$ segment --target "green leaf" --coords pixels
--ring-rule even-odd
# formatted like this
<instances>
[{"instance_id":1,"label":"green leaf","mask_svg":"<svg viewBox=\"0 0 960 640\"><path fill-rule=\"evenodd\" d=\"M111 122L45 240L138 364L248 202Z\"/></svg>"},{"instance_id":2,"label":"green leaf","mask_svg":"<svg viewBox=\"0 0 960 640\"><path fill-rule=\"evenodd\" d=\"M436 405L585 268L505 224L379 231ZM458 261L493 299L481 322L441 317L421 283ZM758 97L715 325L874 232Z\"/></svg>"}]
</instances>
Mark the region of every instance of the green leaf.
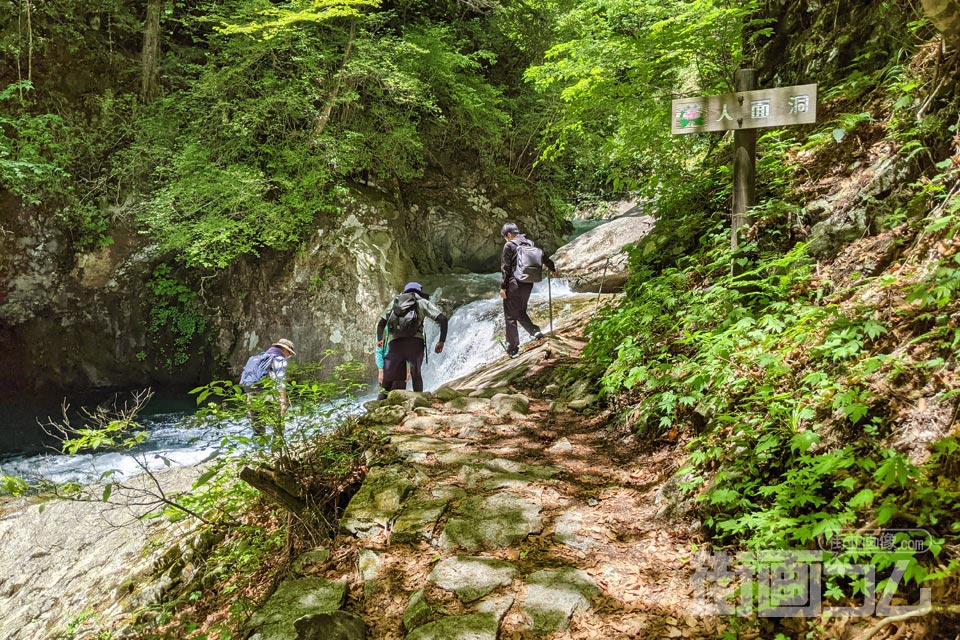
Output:
<instances>
[{"instance_id":1,"label":"green leaf","mask_svg":"<svg viewBox=\"0 0 960 640\"><path fill-rule=\"evenodd\" d=\"M869 506L872 502L874 498L874 494L872 490L866 488L863 489L850 499L848 503L850 507L857 508Z\"/></svg>"},{"instance_id":2,"label":"green leaf","mask_svg":"<svg viewBox=\"0 0 960 640\"><path fill-rule=\"evenodd\" d=\"M102 495L102 502L108 502L110 497L112 493L113 485L108 483L104 488Z\"/></svg>"},{"instance_id":3,"label":"green leaf","mask_svg":"<svg viewBox=\"0 0 960 640\"><path fill-rule=\"evenodd\" d=\"M841 142L844 138L846 134L846 129L842 128L836 128L832 130L832 135L836 142Z\"/></svg>"},{"instance_id":4,"label":"green leaf","mask_svg":"<svg viewBox=\"0 0 960 640\"><path fill-rule=\"evenodd\" d=\"M734 502L741 496L737 491L730 489L725 489L717 489L710 493L709 498L710 504L729 504Z\"/></svg>"},{"instance_id":5,"label":"green leaf","mask_svg":"<svg viewBox=\"0 0 960 640\"><path fill-rule=\"evenodd\" d=\"M880 507L877 514L877 521L878 525L883 525L890 521L899 511L898 507L894 504L886 503Z\"/></svg>"},{"instance_id":6,"label":"green leaf","mask_svg":"<svg viewBox=\"0 0 960 640\"><path fill-rule=\"evenodd\" d=\"M791 449L798 453L806 453L812 446L820 441L820 436L817 432L810 430L806 430L798 433L791 438L790 445Z\"/></svg>"},{"instance_id":7,"label":"green leaf","mask_svg":"<svg viewBox=\"0 0 960 640\"><path fill-rule=\"evenodd\" d=\"M215 468L212 468L201 474L193 484L193 488L195 489L205 484L213 477L218 473L219 469Z\"/></svg>"}]
</instances>

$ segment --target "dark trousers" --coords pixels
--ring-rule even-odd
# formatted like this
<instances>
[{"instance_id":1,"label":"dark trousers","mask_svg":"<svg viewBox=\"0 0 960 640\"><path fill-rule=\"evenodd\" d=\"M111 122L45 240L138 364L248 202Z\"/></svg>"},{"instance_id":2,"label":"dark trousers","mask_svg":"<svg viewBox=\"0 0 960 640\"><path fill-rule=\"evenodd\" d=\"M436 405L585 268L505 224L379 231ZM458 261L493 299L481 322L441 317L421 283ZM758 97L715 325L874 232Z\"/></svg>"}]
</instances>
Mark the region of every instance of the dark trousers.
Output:
<instances>
[{"instance_id":1,"label":"dark trousers","mask_svg":"<svg viewBox=\"0 0 960 640\"><path fill-rule=\"evenodd\" d=\"M425 348L425 341L420 338L412 337L410 338L397 338L389 342L389 348L384 360L383 379L381 394L381 400L390 390L399 389L405 389L408 365L414 392L423 392L423 382L421 369L424 358Z\"/></svg>"},{"instance_id":2,"label":"dark trousers","mask_svg":"<svg viewBox=\"0 0 960 640\"><path fill-rule=\"evenodd\" d=\"M520 283L515 280L511 279L506 290L506 297L503 302L507 345L510 352L515 352L519 345L519 335L517 327L518 322L531 336L540 331L539 327L532 322L527 312L528 303L533 287L533 283Z\"/></svg>"}]
</instances>

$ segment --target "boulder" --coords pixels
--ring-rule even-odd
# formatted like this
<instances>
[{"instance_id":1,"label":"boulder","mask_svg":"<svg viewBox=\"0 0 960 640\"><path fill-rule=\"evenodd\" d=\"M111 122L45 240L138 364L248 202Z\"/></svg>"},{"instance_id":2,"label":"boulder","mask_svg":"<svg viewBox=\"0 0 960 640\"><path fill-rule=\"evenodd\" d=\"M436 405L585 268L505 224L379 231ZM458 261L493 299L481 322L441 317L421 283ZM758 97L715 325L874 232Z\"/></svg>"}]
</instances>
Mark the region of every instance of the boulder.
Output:
<instances>
[{"instance_id":1,"label":"boulder","mask_svg":"<svg viewBox=\"0 0 960 640\"><path fill-rule=\"evenodd\" d=\"M433 614L433 610L424 597L423 590L421 589L411 594L409 602L403 616L403 626L406 631L409 632L427 622Z\"/></svg>"},{"instance_id":2,"label":"boulder","mask_svg":"<svg viewBox=\"0 0 960 640\"><path fill-rule=\"evenodd\" d=\"M437 523L443 514L451 500L450 496L426 499L413 499L407 502L394 522L392 529L392 540L401 543L415 543L421 540L430 540Z\"/></svg>"},{"instance_id":3,"label":"boulder","mask_svg":"<svg viewBox=\"0 0 960 640\"><path fill-rule=\"evenodd\" d=\"M415 475L394 467L373 469L366 477L360 489L350 501L342 517L340 526L342 531L361 537L376 535L382 532L399 511L405 499L416 487L415 481L408 476Z\"/></svg>"},{"instance_id":4,"label":"boulder","mask_svg":"<svg viewBox=\"0 0 960 640\"><path fill-rule=\"evenodd\" d=\"M525 396L521 394L506 394L500 393L490 397L490 408L498 415L504 417L511 417L524 416L529 413L529 399Z\"/></svg>"},{"instance_id":5,"label":"boulder","mask_svg":"<svg viewBox=\"0 0 960 640\"><path fill-rule=\"evenodd\" d=\"M255 612L247 624L248 631L252 631L251 640L296 640L299 636L295 623L305 616L313 614L329 614L337 611L345 604L347 584L316 577L309 577L300 579L284 581L267 601L262 608Z\"/></svg>"},{"instance_id":6,"label":"boulder","mask_svg":"<svg viewBox=\"0 0 960 640\"><path fill-rule=\"evenodd\" d=\"M294 575L303 575L312 567L325 563L328 559L330 555L330 550L321 547L305 552L301 554L295 559L291 565L291 573Z\"/></svg>"},{"instance_id":7,"label":"boulder","mask_svg":"<svg viewBox=\"0 0 960 640\"><path fill-rule=\"evenodd\" d=\"M517 572L515 565L493 558L462 556L444 559L432 570L426 579L447 591L452 591L462 602L467 603L477 600L488 594L499 586L509 586Z\"/></svg>"},{"instance_id":8,"label":"boulder","mask_svg":"<svg viewBox=\"0 0 960 640\"><path fill-rule=\"evenodd\" d=\"M547 570L535 572L527 577L528 588L526 596L521 606L524 611L532 620L532 628L535 634L542 635L566 628L572 615L578 610L589 607L591 598L601 592L595 583L584 571L570 567L565 567L557 570Z\"/></svg>"},{"instance_id":9,"label":"boulder","mask_svg":"<svg viewBox=\"0 0 960 640\"><path fill-rule=\"evenodd\" d=\"M621 291L628 276L628 256L624 250L628 245L638 242L654 229L655 219L638 211L607 222L580 236L558 250L552 257L557 268L576 291L585 292L612 292Z\"/></svg>"},{"instance_id":10,"label":"boulder","mask_svg":"<svg viewBox=\"0 0 960 640\"><path fill-rule=\"evenodd\" d=\"M495 612L453 616L448 616L420 627L416 629L406 637L406 640L497 640L499 625Z\"/></svg>"},{"instance_id":11,"label":"boulder","mask_svg":"<svg viewBox=\"0 0 960 640\"><path fill-rule=\"evenodd\" d=\"M384 406L401 406L407 411L411 411L419 407L430 407L430 401L423 393L405 390L391 390L386 399L382 401Z\"/></svg>"},{"instance_id":12,"label":"boulder","mask_svg":"<svg viewBox=\"0 0 960 640\"><path fill-rule=\"evenodd\" d=\"M331 613L311 614L298 619L293 623L297 632L296 640L365 640L367 636L367 628L362 619L355 615L344 611L338 611Z\"/></svg>"},{"instance_id":13,"label":"boulder","mask_svg":"<svg viewBox=\"0 0 960 640\"><path fill-rule=\"evenodd\" d=\"M434 397L443 401L448 401L461 396L465 394L464 391L458 391L447 385L443 385L433 392Z\"/></svg>"},{"instance_id":14,"label":"boulder","mask_svg":"<svg viewBox=\"0 0 960 640\"><path fill-rule=\"evenodd\" d=\"M479 549L491 549L513 546L529 536L540 532L543 528L541 514L542 506L539 502L508 493L499 493L487 497L477 496L469 499L460 504L455 515L449 519L440 537L440 547L449 550L463 548L471 551Z\"/></svg>"},{"instance_id":15,"label":"boulder","mask_svg":"<svg viewBox=\"0 0 960 640\"><path fill-rule=\"evenodd\" d=\"M372 426L390 426L398 424L403 420L406 415L406 411L403 406L394 405L390 406L382 406L363 416L360 420L361 424Z\"/></svg>"}]
</instances>

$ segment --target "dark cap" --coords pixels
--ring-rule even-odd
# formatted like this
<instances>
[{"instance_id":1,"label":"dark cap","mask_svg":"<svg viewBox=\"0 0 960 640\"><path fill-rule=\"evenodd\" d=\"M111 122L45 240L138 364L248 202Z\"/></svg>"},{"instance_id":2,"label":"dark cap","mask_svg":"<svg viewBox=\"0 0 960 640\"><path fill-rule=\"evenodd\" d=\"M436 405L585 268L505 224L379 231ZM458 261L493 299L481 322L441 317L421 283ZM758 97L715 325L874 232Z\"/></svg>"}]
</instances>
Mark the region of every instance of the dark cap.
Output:
<instances>
[{"instance_id":1,"label":"dark cap","mask_svg":"<svg viewBox=\"0 0 960 640\"><path fill-rule=\"evenodd\" d=\"M519 234L519 228L515 223L511 223L507 222L509 223L504 224L501 230L501 236L504 237L509 233L515 234Z\"/></svg>"}]
</instances>

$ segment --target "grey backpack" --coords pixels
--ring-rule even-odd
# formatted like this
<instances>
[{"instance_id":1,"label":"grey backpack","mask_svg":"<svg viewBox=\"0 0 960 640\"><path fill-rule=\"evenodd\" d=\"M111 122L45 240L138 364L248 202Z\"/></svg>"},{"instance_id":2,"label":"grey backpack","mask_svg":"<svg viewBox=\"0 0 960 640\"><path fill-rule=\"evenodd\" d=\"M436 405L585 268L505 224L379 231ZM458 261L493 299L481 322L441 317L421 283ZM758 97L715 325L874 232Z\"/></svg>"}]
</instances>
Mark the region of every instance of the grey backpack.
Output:
<instances>
[{"instance_id":1,"label":"grey backpack","mask_svg":"<svg viewBox=\"0 0 960 640\"><path fill-rule=\"evenodd\" d=\"M543 278L543 253L541 249L535 246L533 242L525 238L512 240L517 248L517 256L514 276L517 281L523 283L533 283L540 282Z\"/></svg>"}]
</instances>

